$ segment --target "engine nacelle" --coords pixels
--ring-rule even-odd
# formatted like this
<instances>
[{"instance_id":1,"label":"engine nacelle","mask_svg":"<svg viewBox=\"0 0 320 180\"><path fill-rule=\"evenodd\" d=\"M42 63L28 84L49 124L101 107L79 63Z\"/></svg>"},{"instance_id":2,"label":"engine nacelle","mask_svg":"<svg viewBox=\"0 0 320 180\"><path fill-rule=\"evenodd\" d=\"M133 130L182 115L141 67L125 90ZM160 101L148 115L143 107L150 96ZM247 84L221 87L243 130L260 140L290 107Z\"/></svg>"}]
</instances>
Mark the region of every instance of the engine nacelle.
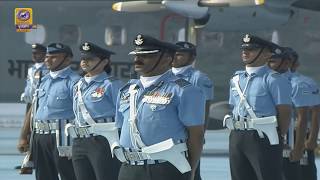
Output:
<instances>
[{"instance_id":1,"label":"engine nacelle","mask_svg":"<svg viewBox=\"0 0 320 180\"><path fill-rule=\"evenodd\" d=\"M166 8L167 9L182 16L194 19L200 19L205 17L208 13L208 7L199 7L198 5L198 1L194 0L192 1L162 1L162 3Z\"/></svg>"},{"instance_id":2,"label":"engine nacelle","mask_svg":"<svg viewBox=\"0 0 320 180\"><path fill-rule=\"evenodd\" d=\"M249 30L252 31L256 30L273 29L287 23L293 12L288 8L283 8L269 7L264 5L262 6L240 7L226 7L228 8L210 7L209 9L209 13L211 17L207 23L206 28L210 31L245 31Z\"/></svg>"}]
</instances>

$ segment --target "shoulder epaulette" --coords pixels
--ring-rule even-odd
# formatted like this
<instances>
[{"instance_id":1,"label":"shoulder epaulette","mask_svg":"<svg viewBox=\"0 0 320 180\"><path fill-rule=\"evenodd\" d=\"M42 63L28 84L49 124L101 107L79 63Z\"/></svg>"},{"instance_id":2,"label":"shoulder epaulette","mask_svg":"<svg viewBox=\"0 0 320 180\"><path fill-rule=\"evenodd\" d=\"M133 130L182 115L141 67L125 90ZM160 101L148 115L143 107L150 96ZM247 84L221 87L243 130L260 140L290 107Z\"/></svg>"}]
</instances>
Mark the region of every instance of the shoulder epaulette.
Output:
<instances>
[{"instance_id":1,"label":"shoulder epaulette","mask_svg":"<svg viewBox=\"0 0 320 180\"><path fill-rule=\"evenodd\" d=\"M280 73L276 71L272 70L271 70L269 74L273 77L276 77L280 75Z\"/></svg>"},{"instance_id":2,"label":"shoulder epaulette","mask_svg":"<svg viewBox=\"0 0 320 180\"><path fill-rule=\"evenodd\" d=\"M107 78L110 82L111 81L119 80L117 77L111 76Z\"/></svg>"},{"instance_id":3,"label":"shoulder epaulette","mask_svg":"<svg viewBox=\"0 0 320 180\"><path fill-rule=\"evenodd\" d=\"M233 75L233 76L238 75L246 72L243 70L239 70L241 71L236 71Z\"/></svg>"},{"instance_id":4,"label":"shoulder epaulette","mask_svg":"<svg viewBox=\"0 0 320 180\"><path fill-rule=\"evenodd\" d=\"M191 85L191 83L184 79L179 79L175 80L176 81L174 82L182 88L186 87L187 86Z\"/></svg>"},{"instance_id":5,"label":"shoulder epaulette","mask_svg":"<svg viewBox=\"0 0 320 180\"><path fill-rule=\"evenodd\" d=\"M80 78L80 77L77 73L73 72L75 73L70 73L69 76L72 81L76 81L77 82Z\"/></svg>"},{"instance_id":6,"label":"shoulder epaulette","mask_svg":"<svg viewBox=\"0 0 320 180\"><path fill-rule=\"evenodd\" d=\"M128 87L132 84L129 82L128 83L121 87L119 90L121 92L128 88L130 88Z\"/></svg>"}]
</instances>

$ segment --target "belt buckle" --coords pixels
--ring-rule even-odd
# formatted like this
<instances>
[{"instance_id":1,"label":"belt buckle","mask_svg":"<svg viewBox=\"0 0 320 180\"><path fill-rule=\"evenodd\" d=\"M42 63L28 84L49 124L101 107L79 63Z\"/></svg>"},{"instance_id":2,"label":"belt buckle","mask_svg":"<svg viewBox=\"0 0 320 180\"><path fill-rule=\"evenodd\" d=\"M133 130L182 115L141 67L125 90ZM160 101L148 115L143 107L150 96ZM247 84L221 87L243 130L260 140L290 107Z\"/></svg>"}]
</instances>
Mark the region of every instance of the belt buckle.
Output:
<instances>
[{"instance_id":1,"label":"belt buckle","mask_svg":"<svg viewBox=\"0 0 320 180\"><path fill-rule=\"evenodd\" d=\"M79 136L87 136L88 133L87 132L86 128L81 127L77 129L77 132Z\"/></svg>"},{"instance_id":2,"label":"belt buckle","mask_svg":"<svg viewBox=\"0 0 320 180\"><path fill-rule=\"evenodd\" d=\"M243 130L244 129L243 124L241 121L235 121L234 124L234 128L237 129Z\"/></svg>"},{"instance_id":3,"label":"belt buckle","mask_svg":"<svg viewBox=\"0 0 320 180\"><path fill-rule=\"evenodd\" d=\"M138 154L137 152L129 152L125 151L124 154L127 160L130 161L140 161L141 159Z\"/></svg>"},{"instance_id":4,"label":"belt buckle","mask_svg":"<svg viewBox=\"0 0 320 180\"><path fill-rule=\"evenodd\" d=\"M56 123L49 123L48 126L49 124L49 129L52 130L56 130L57 128L57 127Z\"/></svg>"},{"instance_id":5,"label":"belt buckle","mask_svg":"<svg viewBox=\"0 0 320 180\"><path fill-rule=\"evenodd\" d=\"M50 130L47 123L41 122L40 122L38 126L39 128L39 130L46 132L48 132Z\"/></svg>"},{"instance_id":6,"label":"belt buckle","mask_svg":"<svg viewBox=\"0 0 320 180\"><path fill-rule=\"evenodd\" d=\"M40 130L44 130L45 126L44 127L44 123L40 122L38 122L38 129Z\"/></svg>"}]
</instances>

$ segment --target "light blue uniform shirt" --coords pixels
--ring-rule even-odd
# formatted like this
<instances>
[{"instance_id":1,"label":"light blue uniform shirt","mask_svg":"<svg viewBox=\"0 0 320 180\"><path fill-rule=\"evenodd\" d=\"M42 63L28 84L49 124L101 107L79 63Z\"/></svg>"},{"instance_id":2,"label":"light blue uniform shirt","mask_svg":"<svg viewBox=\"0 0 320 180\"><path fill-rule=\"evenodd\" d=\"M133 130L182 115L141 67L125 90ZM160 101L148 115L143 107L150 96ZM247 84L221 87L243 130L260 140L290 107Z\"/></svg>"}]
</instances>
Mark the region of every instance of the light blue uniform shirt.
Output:
<instances>
[{"instance_id":1,"label":"light blue uniform shirt","mask_svg":"<svg viewBox=\"0 0 320 180\"><path fill-rule=\"evenodd\" d=\"M295 107L315 106L320 104L320 100L319 87L315 81L309 77L303 75L295 72L296 73L292 73L291 80L293 90L292 95L292 100Z\"/></svg>"},{"instance_id":2,"label":"light blue uniform shirt","mask_svg":"<svg viewBox=\"0 0 320 180\"><path fill-rule=\"evenodd\" d=\"M70 67L69 67L63 71L55 78L53 78L48 74L44 76L40 85L38 95L37 95L39 103L35 118L37 120L43 120L66 119L74 119L73 106L73 87L76 82L81 78L76 72L72 71Z\"/></svg>"},{"instance_id":3,"label":"light blue uniform shirt","mask_svg":"<svg viewBox=\"0 0 320 180\"><path fill-rule=\"evenodd\" d=\"M122 128L121 130L120 145L127 148L133 148L129 132L129 92L128 92L130 84L136 84L139 88L136 96L137 98L137 120L136 122L141 138L145 145L149 146L171 138L175 141L183 140L187 140L187 134L186 127L193 126L204 125L204 120L205 98L200 89L191 85L188 81L178 78L170 71L168 71L159 78L154 84L144 90L140 80L132 80L121 89L117 100L116 119L116 124L118 128ZM152 97L156 99L160 97L168 97L170 101L166 104L161 104L144 102L145 97Z\"/></svg>"},{"instance_id":4,"label":"light blue uniform shirt","mask_svg":"<svg viewBox=\"0 0 320 180\"><path fill-rule=\"evenodd\" d=\"M39 71L41 71L41 77L44 77L49 71L45 65L44 64L37 69L35 66L36 65L31 66L28 70L28 74L26 82L26 85L24 91L24 96L23 101L27 103L32 103L33 96L37 85L39 80L35 79L35 73Z\"/></svg>"},{"instance_id":5,"label":"light blue uniform shirt","mask_svg":"<svg viewBox=\"0 0 320 180\"><path fill-rule=\"evenodd\" d=\"M93 119L95 120L107 118L114 118L116 106L116 102L119 90L123 85L121 81L114 78L108 75L104 71L94 78L91 82L87 83L84 78L79 79L82 83L81 87L81 91L84 103L87 110ZM74 95L73 109L75 113L76 117L76 125L83 126L88 125L83 118L78 105L78 96L77 92L78 88L77 83L74 89Z\"/></svg>"},{"instance_id":6,"label":"light blue uniform shirt","mask_svg":"<svg viewBox=\"0 0 320 180\"><path fill-rule=\"evenodd\" d=\"M191 67L180 73L175 75L178 77L184 79L188 81L193 85L200 88L204 94L205 95L205 99L206 101L211 100L213 100L214 95L213 82L209 79L207 75L197 70L192 67Z\"/></svg>"},{"instance_id":7,"label":"light blue uniform shirt","mask_svg":"<svg viewBox=\"0 0 320 180\"><path fill-rule=\"evenodd\" d=\"M273 116L277 115L276 105L283 105L281 104L292 105L290 94L292 90L291 86L288 80L282 76L278 73L272 70L266 66L263 67L256 72L250 75L245 72L247 71L239 71L234 74L239 76L240 80L239 82L241 90L243 91L247 83L247 89L244 93L249 104L252 108L257 117ZM243 103L240 104L240 98L238 93L232 80L230 82L230 90L229 103L233 108L233 115L235 116L250 117Z\"/></svg>"}]
</instances>

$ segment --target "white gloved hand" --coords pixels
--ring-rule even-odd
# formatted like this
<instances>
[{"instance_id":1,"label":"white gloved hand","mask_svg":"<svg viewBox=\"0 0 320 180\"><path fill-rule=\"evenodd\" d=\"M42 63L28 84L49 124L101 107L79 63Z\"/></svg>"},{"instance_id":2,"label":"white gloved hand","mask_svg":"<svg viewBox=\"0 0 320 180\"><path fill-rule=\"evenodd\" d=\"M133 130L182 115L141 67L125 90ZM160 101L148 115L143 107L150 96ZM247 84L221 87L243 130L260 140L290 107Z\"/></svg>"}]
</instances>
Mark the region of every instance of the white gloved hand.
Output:
<instances>
[{"instance_id":1,"label":"white gloved hand","mask_svg":"<svg viewBox=\"0 0 320 180\"><path fill-rule=\"evenodd\" d=\"M25 97L25 93L22 93L20 97L20 101L26 101L24 99Z\"/></svg>"},{"instance_id":2,"label":"white gloved hand","mask_svg":"<svg viewBox=\"0 0 320 180\"><path fill-rule=\"evenodd\" d=\"M223 127L227 127L229 129L234 129L233 122L233 117L230 115L228 114L224 116L223 123Z\"/></svg>"}]
</instances>

